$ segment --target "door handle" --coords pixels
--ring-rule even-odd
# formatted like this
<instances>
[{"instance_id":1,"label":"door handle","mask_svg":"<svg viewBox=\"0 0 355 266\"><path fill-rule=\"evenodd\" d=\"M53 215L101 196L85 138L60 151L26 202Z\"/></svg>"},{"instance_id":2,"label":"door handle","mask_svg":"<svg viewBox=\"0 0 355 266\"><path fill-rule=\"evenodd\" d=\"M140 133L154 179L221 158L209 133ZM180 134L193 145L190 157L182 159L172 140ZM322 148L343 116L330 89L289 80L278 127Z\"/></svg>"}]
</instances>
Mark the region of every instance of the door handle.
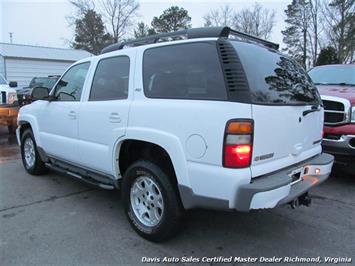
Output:
<instances>
[{"instance_id":1,"label":"door handle","mask_svg":"<svg viewBox=\"0 0 355 266\"><path fill-rule=\"evenodd\" d=\"M109 121L112 123L120 123L121 121L121 119L118 113L117 112L114 112L110 113L109 117Z\"/></svg>"},{"instance_id":2,"label":"door handle","mask_svg":"<svg viewBox=\"0 0 355 266\"><path fill-rule=\"evenodd\" d=\"M68 113L68 117L73 120L75 120L77 116L76 117L76 112L75 111L71 111Z\"/></svg>"}]
</instances>

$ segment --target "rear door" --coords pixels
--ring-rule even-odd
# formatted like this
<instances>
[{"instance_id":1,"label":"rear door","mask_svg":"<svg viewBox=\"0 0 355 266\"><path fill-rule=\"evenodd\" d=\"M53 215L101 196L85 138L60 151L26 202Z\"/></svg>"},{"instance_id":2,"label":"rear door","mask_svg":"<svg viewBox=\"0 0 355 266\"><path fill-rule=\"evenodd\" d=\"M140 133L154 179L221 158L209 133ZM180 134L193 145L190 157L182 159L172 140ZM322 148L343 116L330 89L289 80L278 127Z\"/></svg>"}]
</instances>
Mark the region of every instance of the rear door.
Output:
<instances>
[{"instance_id":1,"label":"rear door","mask_svg":"<svg viewBox=\"0 0 355 266\"><path fill-rule=\"evenodd\" d=\"M320 105L320 98L318 92L305 71L298 63L276 51L263 47L251 44L239 42L233 42L244 68L248 81L251 93L252 107L252 115L254 122L254 131L253 154L251 168L253 177L262 175L305 160L321 152L321 144L323 121L323 109Z\"/></svg>"},{"instance_id":2,"label":"rear door","mask_svg":"<svg viewBox=\"0 0 355 266\"><path fill-rule=\"evenodd\" d=\"M135 71L129 69L135 64L132 64L134 56L129 53L126 55L120 55L112 57L103 58L98 61L94 75L92 79L91 88L85 100L81 103L80 113L81 117L79 124L79 142L80 164L88 168L112 175L114 163L114 148L117 141L125 135L128 120L128 116L130 101L128 92L133 83L133 75L129 75Z\"/></svg>"}]
</instances>

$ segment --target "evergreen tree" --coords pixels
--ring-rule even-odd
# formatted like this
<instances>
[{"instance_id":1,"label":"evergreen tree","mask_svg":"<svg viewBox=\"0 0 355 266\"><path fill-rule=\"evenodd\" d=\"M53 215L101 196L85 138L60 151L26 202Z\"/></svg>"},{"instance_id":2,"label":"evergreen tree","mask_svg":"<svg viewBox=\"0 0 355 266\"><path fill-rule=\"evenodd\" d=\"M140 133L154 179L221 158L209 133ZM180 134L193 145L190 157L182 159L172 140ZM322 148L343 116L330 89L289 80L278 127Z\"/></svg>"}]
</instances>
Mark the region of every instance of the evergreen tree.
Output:
<instances>
[{"instance_id":1,"label":"evergreen tree","mask_svg":"<svg viewBox=\"0 0 355 266\"><path fill-rule=\"evenodd\" d=\"M316 64L317 66L322 65L332 64L336 64L340 63L338 58L336 49L330 46L327 47L321 50L316 62Z\"/></svg>"},{"instance_id":2,"label":"evergreen tree","mask_svg":"<svg viewBox=\"0 0 355 266\"><path fill-rule=\"evenodd\" d=\"M75 32L74 41L71 46L76 49L83 49L96 55L100 53L103 48L113 42L113 38L110 34L105 32L105 28L101 16L91 9L84 12L84 14L82 18L75 20Z\"/></svg>"},{"instance_id":3,"label":"evergreen tree","mask_svg":"<svg viewBox=\"0 0 355 266\"><path fill-rule=\"evenodd\" d=\"M158 33L165 32L169 32L176 31L189 28L191 27L191 18L188 14L188 11L183 8L179 8L178 6L173 6L163 11L163 15L162 13L159 17L154 17L151 24L153 29Z\"/></svg>"},{"instance_id":4,"label":"evergreen tree","mask_svg":"<svg viewBox=\"0 0 355 266\"><path fill-rule=\"evenodd\" d=\"M285 51L291 56L300 62L305 68L308 55L307 54L307 45L308 39L307 34L309 26L310 20L310 14L309 10L310 6L308 1L304 0L292 0L292 3L287 6L285 13L287 17L285 21L287 25L285 30L282 32L283 36L283 41L286 45Z\"/></svg>"},{"instance_id":5,"label":"evergreen tree","mask_svg":"<svg viewBox=\"0 0 355 266\"><path fill-rule=\"evenodd\" d=\"M153 28L148 28L150 27L143 22L139 22L141 23L138 23L136 29L134 30L134 34L135 38L140 38L145 37L147 36L156 34Z\"/></svg>"}]
</instances>

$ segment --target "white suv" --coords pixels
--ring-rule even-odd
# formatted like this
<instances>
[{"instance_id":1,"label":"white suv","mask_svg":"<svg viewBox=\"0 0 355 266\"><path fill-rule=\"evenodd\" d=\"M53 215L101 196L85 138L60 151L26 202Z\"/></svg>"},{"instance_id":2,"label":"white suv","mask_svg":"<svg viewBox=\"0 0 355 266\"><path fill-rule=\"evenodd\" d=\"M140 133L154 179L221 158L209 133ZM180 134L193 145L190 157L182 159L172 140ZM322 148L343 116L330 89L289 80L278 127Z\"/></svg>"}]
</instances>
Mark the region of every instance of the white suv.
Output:
<instances>
[{"instance_id":1,"label":"white suv","mask_svg":"<svg viewBox=\"0 0 355 266\"><path fill-rule=\"evenodd\" d=\"M322 153L321 146L323 119L323 110L318 92L304 70L293 60L277 51L277 45L227 28L192 29L149 37L121 44L115 44L103 50L101 55L78 61L68 69L50 92L45 88L35 88L32 97L39 100L28 106L21 108L18 120L17 138L20 143L24 167L31 174L40 174L49 168L63 172L105 189L120 188L127 216L134 229L142 236L153 241L161 241L168 238L176 231L184 210L198 207L227 210L248 211L254 209L272 208L287 203L309 205L308 189L326 180L332 170L333 156Z\"/></svg>"}]
</instances>

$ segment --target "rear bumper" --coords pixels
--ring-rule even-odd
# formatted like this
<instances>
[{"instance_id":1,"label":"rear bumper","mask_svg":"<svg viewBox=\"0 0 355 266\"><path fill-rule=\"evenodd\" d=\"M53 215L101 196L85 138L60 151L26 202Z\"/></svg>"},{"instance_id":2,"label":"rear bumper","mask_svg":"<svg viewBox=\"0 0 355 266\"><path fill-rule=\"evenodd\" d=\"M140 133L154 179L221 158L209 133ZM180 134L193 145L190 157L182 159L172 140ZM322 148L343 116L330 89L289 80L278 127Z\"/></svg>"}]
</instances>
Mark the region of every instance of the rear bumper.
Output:
<instances>
[{"instance_id":1,"label":"rear bumper","mask_svg":"<svg viewBox=\"0 0 355 266\"><path fill-rule=\"evenodd\" d=\"M332 155L322 153L307 160L287 168L266 175L251 179L250 168L236 169L238 170L220 167L216 167L209 165L189 164L190 184L192 186L178 185L182 202L185 209L200 208L204 208L228 210L249 211L253 209L259 209L272 208L292 201L307 192L313 187L327 179L330 174L334 159ZM291 178L291 173L300 172L299 178L295 181Z\"/></svg>"},{"instance_id":2,"label":"rear bumper","mask_svg":"<svg viewBox=\"0 0 355 266\"><path fill-rule=\"evenodd\" d=\"M270 208L290 202L308 191L313 187L321 183L329 177L334 159L335 158L331 155L323 153L306 161L296 165L269 175L262 176L252 181L252 183L240 187L238 193L235 204L235 208L240 211L248 211L254 209L259 209ZM301 169L300 180L292 182L292 179L290 175L296 169Z\"/></svg>"},{"instance_id":3,"label":"rear bumper","mask_svg":"<svg viewBox=\"0 0 355 266\"><path fill-rule=\"evenodd\" d=\"M9 125L16 126L17 124L17 117L19 109L19 106L15 105L0 105L0 125L11 126Z\"/></svg>"}]
</instances>

